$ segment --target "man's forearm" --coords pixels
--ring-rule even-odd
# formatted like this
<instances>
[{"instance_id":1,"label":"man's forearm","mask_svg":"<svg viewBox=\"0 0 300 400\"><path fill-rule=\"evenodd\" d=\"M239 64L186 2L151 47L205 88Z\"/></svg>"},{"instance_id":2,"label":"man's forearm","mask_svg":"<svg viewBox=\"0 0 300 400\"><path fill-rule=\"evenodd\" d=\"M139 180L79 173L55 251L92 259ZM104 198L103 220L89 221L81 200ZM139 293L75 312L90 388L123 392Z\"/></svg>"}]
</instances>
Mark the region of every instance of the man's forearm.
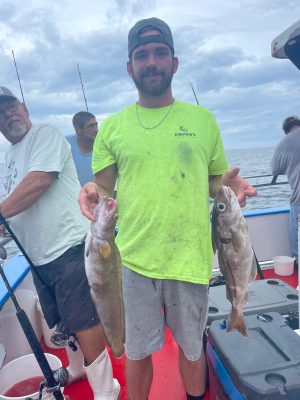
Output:
<instances>
[{"instance_id":1,"label":"man's forearm","mask_svg":"<svg viewBox=\"0 0 300 400\"><path fill-rule=\"evenodd\" d=\"M100 196L104 196L113 197L117 176L117 169L116 164L113 164L95 175L94 178L94 182L97 186L97 190Z\"/></svg>"},{"instance_id":2,"label":"man's forearm","mask_svg":"<svg viewBox=\"0 0 300 400\"><path fill-rule=\"evenodd\" d=\"M218 175L214 176L209 176L209 194L211 198L215 198L215 197L223 183L223 175Z\"/></svg>"},{"instance_id":3,"label":"man's forearm","mask_svg":"<svg viewBox=\"0 0 300 400\"><path fill-rule=\"evenodd\" d=\"M36 172L30 172L20 183L15 189L0 205L0 213L6 218L14 216L24 211L29 208L43 195L53 182L57 175L56 173Z\"/></svg>"}]
</instances>

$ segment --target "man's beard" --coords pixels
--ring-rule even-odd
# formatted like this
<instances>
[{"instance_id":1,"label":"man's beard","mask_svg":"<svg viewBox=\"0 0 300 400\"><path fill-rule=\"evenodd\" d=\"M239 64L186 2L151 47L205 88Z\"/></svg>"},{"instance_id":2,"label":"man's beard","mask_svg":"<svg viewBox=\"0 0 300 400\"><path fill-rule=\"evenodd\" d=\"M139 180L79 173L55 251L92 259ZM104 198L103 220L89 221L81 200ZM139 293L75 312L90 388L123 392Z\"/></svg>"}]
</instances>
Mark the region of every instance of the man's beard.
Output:
<instances>
[{"instance_id":1,"label":"man's beard","mask_svg":"<svg viewBox=\"0 0 300 400\"><path fill-rule=\"evenodd\" d=\"M21 138L26 134L28 130L28 126L23 122L19 122L19 121L12 124L14 125L10 128L8 133L11 137L16 138Z\"/></svg>"},{"instance_id":2,"label":"man's beard","mask_svg":"<svg viewBox=\"0 0 300 400\"><path fill-rule=\"evenodd\" d=\"M163 71L159 72L156 67L148 67L141 75L139 79L132 73L132 78L139 92L146 95L153 96L159 96L165 93L170 86L173 78L173 71L167 74ZM161 82L153 85L144 79L150 76L161 76Z\"/></svg>"}]
</instances>

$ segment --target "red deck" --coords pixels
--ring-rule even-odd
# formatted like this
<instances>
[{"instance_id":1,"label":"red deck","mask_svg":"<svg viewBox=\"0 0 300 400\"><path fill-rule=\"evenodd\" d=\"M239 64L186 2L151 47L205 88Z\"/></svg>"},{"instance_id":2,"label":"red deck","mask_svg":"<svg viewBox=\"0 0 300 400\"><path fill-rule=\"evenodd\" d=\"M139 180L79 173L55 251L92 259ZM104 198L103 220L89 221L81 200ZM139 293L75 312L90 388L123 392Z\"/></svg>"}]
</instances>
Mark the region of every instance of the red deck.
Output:
<instances>
[{"instance_id":1,"label":"red deck","mask_svg":"<svg viewBox=\"0 0 300 400\"><path fill-rule=\"evenodd\" d=\"M149 400L181 400L185 399L185 392L180 377L177 366L178 349L168 328L166 334L165 346L158 352L153 355L154 374L154 378L149 398ZM69 400L93 400L93 395L87 380L83 380L70 386L63 391ZM126 358L124 355L121 359L117 360L112 357L114 375L120 382L122 389L122 400L128 400L128 395L125 376L125 366ZM273 269L263 271L265 278L275 278L283 280L292 286L297 288L298 280L298 271L295 272L294 275L287 277L278 276L274 274ZM49 349L44 346L45 351L56 355L61 359L64 366L68 365L65 350L57 350ZM211 399L207 390L206 400Z\"/></svg>"}]
</instances>

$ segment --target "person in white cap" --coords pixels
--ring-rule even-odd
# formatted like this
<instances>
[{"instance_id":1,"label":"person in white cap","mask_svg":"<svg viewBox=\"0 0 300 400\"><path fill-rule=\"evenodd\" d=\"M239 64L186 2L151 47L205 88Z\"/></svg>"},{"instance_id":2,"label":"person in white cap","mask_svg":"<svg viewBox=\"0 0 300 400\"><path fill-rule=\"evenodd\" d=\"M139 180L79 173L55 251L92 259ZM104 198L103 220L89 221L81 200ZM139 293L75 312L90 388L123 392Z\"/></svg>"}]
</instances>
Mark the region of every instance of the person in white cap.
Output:
<instances>
[{"instance_id":1,"label":"person in white cap","mask_svg":"<svg viewBox=\"0 0 300 400\"><path fill-rule=\"evenodd\" d=\"M71 380L75 380L86 374L93 391L95 400L116 400L120 392L120 386L117 380L113 378L111 361L107 352L99 319L91 297L84 266L84 246L83 241L89 225L87 220L82 217L77 201L80 186L71 154L70 145L58 130L48 125L32 125L27 108L8 88L0 86L0 132L11 143L6 153L6 175L4 184L7 196L0 204L0 213L4 219L9 219L10 226L33 263L32 273L44 316L50 328L61 322L69 332L75 333L85 361L78 350L79 358L69 353L71 360L69 371Z\"/></svg>"},{"instance_id":2,"label":"person in white cap","mask_svg":"<svg viewBox=\"0 0 300 400\"><path fill-rule=\"evenodd\" d=\"M271 161L271 168L273 176L286 175L291 189L290 204L290 218L289 233L291 252L295 260L295 266L298 267L298 227L297 218L300 213L300 118L297 116L290 116L285 118L282 124L282 128L285 136L277 145Z\"/></svg>"},{"instance_id":3,"label":"person in white cap","mask_svg":"<svg viewBox=\"0 0 300 400\"><path fill-rule=\"evenodd\" d=\"M208 195L214 196L222 184L229 185L236 193L241 204L245 204L246 196L254 196L256 191L238 175L238 167L228 172L228 166L216 121L211 113L204 108L175 100L172 93L171 82L178 68L178 59L174 54L174 45L171 30L165 22L156 17L137 21L130 31L128 37L128 56L127 71L138 89L138 101L106 120L102 125L94 143L92 168L95 176L94 181L85 185L81 190L79 200L82 212L88 219L95 220L92 211L99 198L105 194L112 196L115 182L118 176L118 229L117 241L123 262L123 292L125 309L127 372L128 391L131 400L147 400L153 375L151 354L163 346L166 325L170 328L179 347L179 369L188 399L204 400L206 377L205 356L203 350L202 337L207 317L208 285L212 269L212 254Z\"/></svg>"}]
</instances>

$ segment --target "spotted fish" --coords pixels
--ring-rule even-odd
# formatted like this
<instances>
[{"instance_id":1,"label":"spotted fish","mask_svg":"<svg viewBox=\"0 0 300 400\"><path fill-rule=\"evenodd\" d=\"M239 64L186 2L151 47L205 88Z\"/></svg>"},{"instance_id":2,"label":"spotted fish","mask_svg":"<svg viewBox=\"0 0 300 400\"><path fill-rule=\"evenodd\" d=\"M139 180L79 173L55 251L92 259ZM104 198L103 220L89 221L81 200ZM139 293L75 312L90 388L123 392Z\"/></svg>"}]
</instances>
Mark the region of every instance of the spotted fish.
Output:
<instances>
[{"instance_id":1,"label":"spotted fish","mask_svg":"<svg viewBox=\"0 0 300 400\"><path fill-rule=\"evenodd\" d=\"M212 239L214 251L218 250L219 267L226 281L226 297L231 302L232 306L228 321L227 332L235 330L239 331L242 335L247 336L247 330L242 310L244 305L248 302L248 285L255 280L257 269L253 250L251 244L245 219L243 215L238 201L233 191L228 186L222 186L216 196L212 214Z\"/></svg>"},{"instance_id":2,"label":"spotted fish","mask_svg":"<svg viewBox=\"0 0 300 400\"><path fill-rule=\"evenodd\" d=\"M85 267L87 276L91 291L91 295L96 307L108 345L110 346L115 357L120 357L124 352L125 332L124 311L121 276L122 272L122 266L120 254L115 242L115 228L117 216L117 205L115 200L107 197L102 197L95 208L96 221L91 223L90 230L87 235L85 249Z\"/></svg>"}]
</instances>

